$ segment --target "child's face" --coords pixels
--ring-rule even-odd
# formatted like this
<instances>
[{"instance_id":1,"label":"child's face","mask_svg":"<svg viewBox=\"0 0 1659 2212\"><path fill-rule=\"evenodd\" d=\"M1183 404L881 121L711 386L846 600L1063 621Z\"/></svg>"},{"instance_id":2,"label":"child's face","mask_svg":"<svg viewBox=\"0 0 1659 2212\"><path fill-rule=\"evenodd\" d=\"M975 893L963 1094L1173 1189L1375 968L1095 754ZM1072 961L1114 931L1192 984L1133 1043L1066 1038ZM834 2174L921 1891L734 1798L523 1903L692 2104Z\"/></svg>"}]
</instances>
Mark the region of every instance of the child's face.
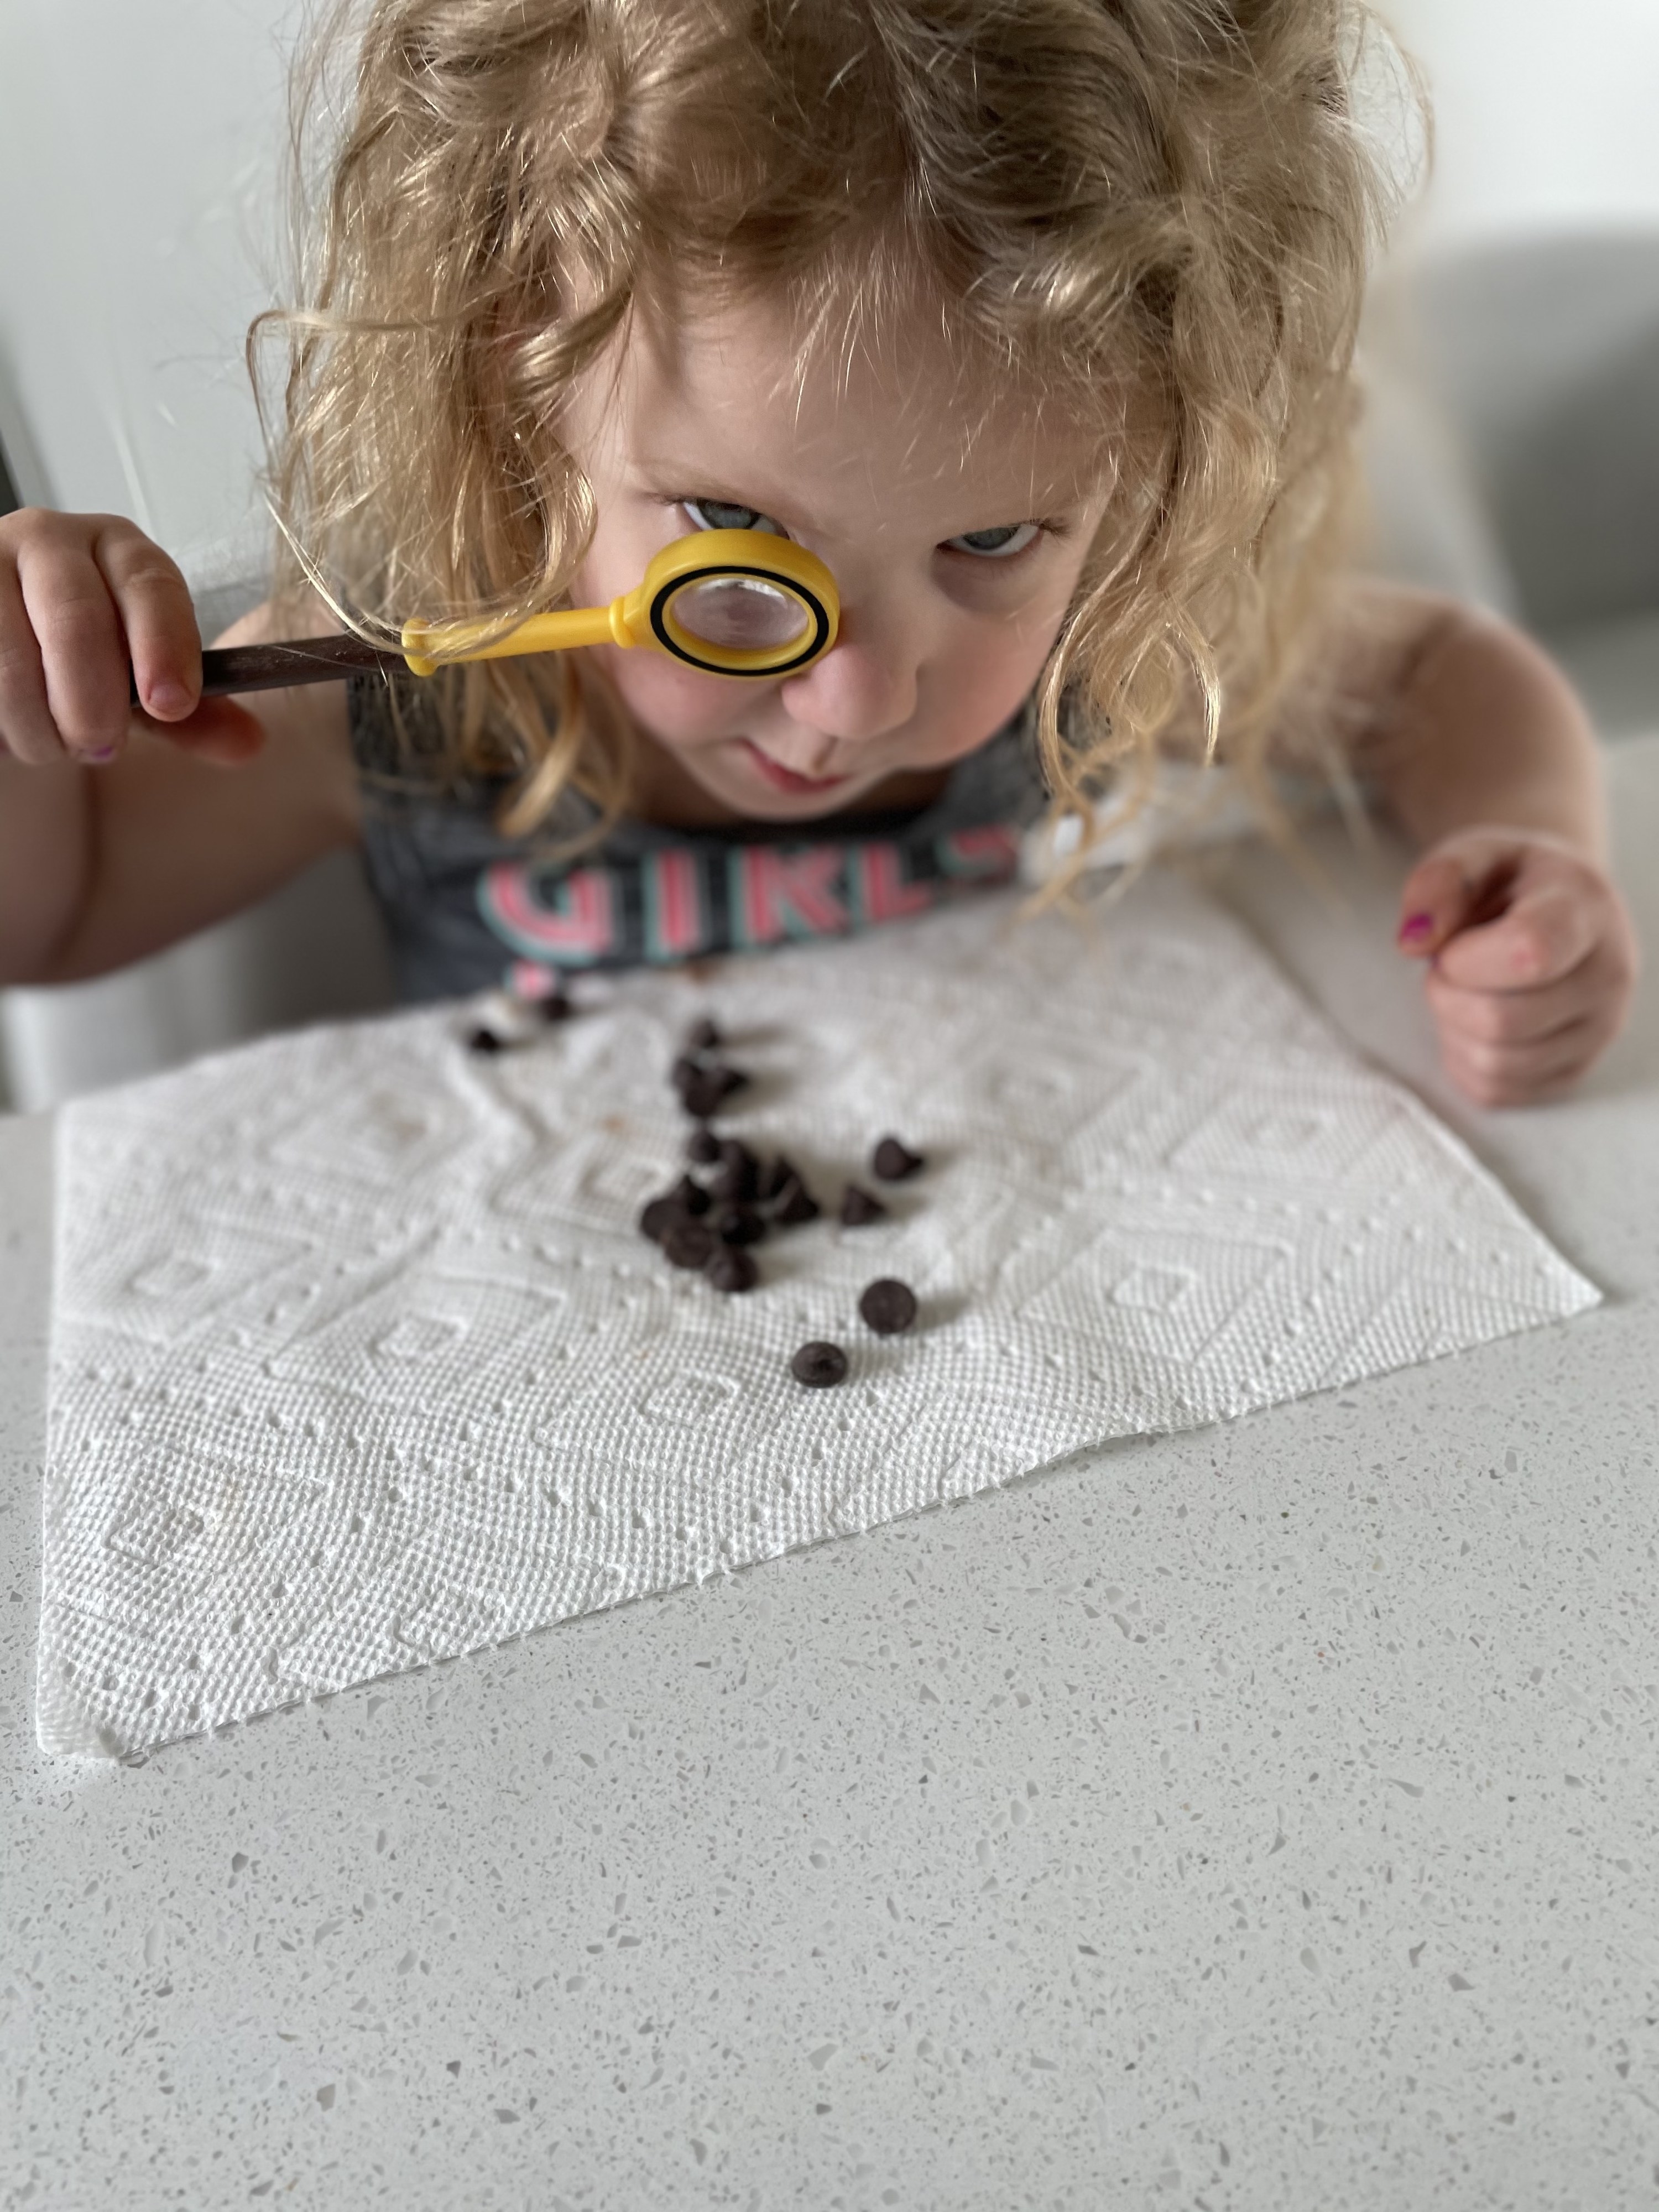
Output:
<instances>
[{"instance_id":1,"label":"child's face","mask_svg":"<svg viewBox=\"0 0 1659 2212\"><path fill-rule=\"evenodd\" d=\"M940 769L986 742L1030 691L1054 640L1109 493L1098 480L1098 441L1077 423L1014 393L960 392L952 364L923 317L889 348L887 362L812 363L799 404L790 378L795 347L783 311L760 302L718 311L667 336L640 318L620 354L579 386L562 428L597 498L598 529L574 586L580 604L603 604L637 586L653 554L699 526L778 529L817 553L837 579L842 615L836 646L805 672L770 684L713 677L651 652L599 648L609 675L641 732L718 816L803 820L851 805L898 774Z\"/></svg>"}]
</instances>

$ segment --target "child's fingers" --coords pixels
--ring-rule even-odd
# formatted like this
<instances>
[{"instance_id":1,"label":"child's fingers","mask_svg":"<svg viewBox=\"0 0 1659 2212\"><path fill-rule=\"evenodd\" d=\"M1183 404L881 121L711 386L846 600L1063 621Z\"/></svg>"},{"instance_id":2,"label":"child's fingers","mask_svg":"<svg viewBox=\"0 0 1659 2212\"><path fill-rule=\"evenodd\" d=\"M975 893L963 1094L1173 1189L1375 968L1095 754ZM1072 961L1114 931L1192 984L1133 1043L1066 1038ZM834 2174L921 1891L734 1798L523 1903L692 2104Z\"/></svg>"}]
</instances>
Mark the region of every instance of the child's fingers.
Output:
<instances>
[{"instance_id":1,"label":"child's fingers","mask_svg":"<svg viewBox=\"0 0 1659 2212\"><path fill-rule=\"evenodd\" d=\"M34 767L63 762L67 750L50 703L43 660L15 572L0 562L0 752ZM252 758L263 747L266 730L254 714L231 698L204 699L181 720L162 720L135 711L123 700L123 738L134 727L146 729L218 764L236 765ZM82 763L101 766L118 757L120 744L79 752Z\"/></svg>"},{"instance_id":2,"label":"child's fingers","mask_svg":"<svg viewBox=\"0 0 1659 2212\"><path fill-rule=\"evenodd\" d=\"M1448 1073L1468 1098L1483 1106L1510 1106L1560 1094L1583 1074L1621 1028L1633 994L1638 961L1634 934L1616 890L1593 862L1554 837L1494 828L1462 832L1427 855L1408 880L1400 940L1403 950L1431 956L1425 988ZM1410 929L1414 914L1433 926Z\"/></svg>"},{"instance_id":3,"label":"child's fingers","mask_svg":"<svg viewBox=\"0 0 1659 2212\"><path fill-rule=\"evenodd\" d=\"M0 562L0 750L33 766L61 759L63 749L50 711L41 656L14 568Z\"/></svg>"},{"instance_id":4,"label":"child's fingers","mask_svg":"<svg viewBox=\"0 0 1659 2212\"><path fill-rule=\"evenodd\" d=\"M1448 981L1466 988L1500 991L1530 990L1566 975L1588 957L1606 930L1607 917L1598 883L1576 864L1551 853L1540 852L1523 858L1504 911L1491 921L1456 931L1436 954L1436 970Z\"/></svg>"},{"instance_id":5,"label":"child's fingers","mask_svg":"<svg viewBox=\"0 0 1659 2212\"><path fill-rule=\"evenodd\" d=\"M128 665L125 643L110 592L85 540L66 532L52 532L32 539L19 550L16 574L29 626L38 641L51 720L64 748L78 757L107 753L124 738L130 718Z\"/></svg>"},{"instance_id":6,"label":"child's fingers","mask_svg":"<svg viewBox=\"0 0 1659 2212\"><path fill-rule=\"evenodd\" d=\"M1588 1018L1546 1040L1521 1045L1493 1044L1458 1036L1443 1040L1443 1061L1449 1077L1472 1103L1485 1108L1518 1106L1537 1102L1567 1090L1587 1070L1607 1041L1602 1024Z\"/></svg>"},{"instance_id":7,"label":"child's fingers","mask_svg":"<svg viewBox=\"0 0 1659 2212\"><path fill-rule=\"evenodd\" d=\"M201 641L191 599L182 574L164 552L130 525L117 522L95 540L93 551L118 610L138 696L147 714L164 723L176 723L192 712L199 698L202 678Z\"/></svg>"},{"instance_id":8,"label":"child's fingers","mask_svg":"<svg viewBox=\"0 0 1659 2212\"><path fill-rule=\"evenodd\" d=\"M201 642L187 588L177 567L131 524L112 517L60 515L30 510L0 521L0 750L32 765L45 765L68 758L89 764L114 760L131 730L145 729L228 765L250 759L264 744L264 727L246 708L231 700L201 701ZM131 705L135 680L144 710Z\"/></svg>"},{"instance_id":9,"label":"child's fingers","mask_svg":"<svg viewBox=\"0 0 1659 2212\"><path fill-rule=\"evenodd\" d=\"M1615 926L1588 959L1565 979L1531 993L1463 992L1431 974L1426 992L1437 1028L1444 1065L1467 1096L1482 1105L1516 1105L1559 1094L1585 1073L1621 1030L1632 1003L1636 970L1632 944L1622 926Z\"/></svg>"},{"instance_id":10,"label":"child's fingers","mask_svg":"<svg viewBox=\"0 0 1659 2212\"><path fill-rule=\"evenodd\" d=\"M1431 956L1459 927L1469 908L1478 885L1464 863L1449 854L1433 853L1425 857L1411 872L1401 890L1398 941L1402 950L1413 957Z\"/></svg>"},{"instance_id":11,"label":"child's fingers","mask_svg":"<svg viewBox=\"0 0 1659 2212\"><path fill-rule=\"evenodd\" d=\"M1540 1042L1566 1029L1619 989L1621 974L1610 946L1601 940L1587 958L1564 976L1534 988L1516 990L1473 989L1453 982L1437 965L1425 977L1425 993L1436 1020L1447 1033L1457 1032L1476 1042L1489 1043L1527 1043Z\"/></svg>"}]
</instances>

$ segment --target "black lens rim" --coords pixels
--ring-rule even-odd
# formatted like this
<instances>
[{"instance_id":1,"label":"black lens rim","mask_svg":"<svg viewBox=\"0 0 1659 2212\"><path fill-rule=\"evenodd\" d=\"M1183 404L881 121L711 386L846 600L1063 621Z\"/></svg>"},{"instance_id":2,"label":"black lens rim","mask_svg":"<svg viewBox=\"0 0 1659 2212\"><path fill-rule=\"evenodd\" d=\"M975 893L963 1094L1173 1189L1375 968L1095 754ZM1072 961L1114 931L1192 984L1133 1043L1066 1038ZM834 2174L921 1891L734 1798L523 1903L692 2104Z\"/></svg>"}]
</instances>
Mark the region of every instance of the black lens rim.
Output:
<instances>
[{"instance_id":1,"label":"black lens rim","mask_svg":"<svg viewBox=\"0 0 1659 2212\"><path fill-rule=\"evenodd\" d=\"M757 563L751 565L726 561L684 571L664 585L653 599L648 614L653 635L670 654L703 672L747 679L772 679L789 673L815 659L829 642L831 625L828 610L810 587L778 571ZM678 644L666 627L665 612L669 602L683 590L711 578L728 575L750 576L785 588L805 605L812 619L812 632L806 644L792 659L751 669L718 667Z\"/></svg>"}]
</instances>

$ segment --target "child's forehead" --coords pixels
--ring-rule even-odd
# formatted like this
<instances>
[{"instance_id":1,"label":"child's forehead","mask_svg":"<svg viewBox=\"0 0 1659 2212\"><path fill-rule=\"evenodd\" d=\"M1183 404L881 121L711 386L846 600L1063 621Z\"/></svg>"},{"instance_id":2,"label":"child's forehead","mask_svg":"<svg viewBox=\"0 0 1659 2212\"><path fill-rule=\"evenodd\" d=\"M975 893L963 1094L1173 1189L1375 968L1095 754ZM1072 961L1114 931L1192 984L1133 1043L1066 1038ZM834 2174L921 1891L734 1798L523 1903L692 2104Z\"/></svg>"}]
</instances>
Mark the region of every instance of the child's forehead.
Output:
<instances>
[{"instance_id":1,"label":"child's forehead","mask_svg":"<svg viewBox=\"0 0 1659 2212\"><path fill-rule=\"evenodd\" d=\"M635 314L613 368L606 427L634 468L735 468L750 481L778 475L823 493L984 505L1020 514L1085 501L1112 477L1119 441L1110 434L1109 405L1083 411L953 347L937 319L921 309L885 331L865 331L846 343L805 341L787 303L763 297L707 307L692 315Z\"/></svg>"}]
</instances>

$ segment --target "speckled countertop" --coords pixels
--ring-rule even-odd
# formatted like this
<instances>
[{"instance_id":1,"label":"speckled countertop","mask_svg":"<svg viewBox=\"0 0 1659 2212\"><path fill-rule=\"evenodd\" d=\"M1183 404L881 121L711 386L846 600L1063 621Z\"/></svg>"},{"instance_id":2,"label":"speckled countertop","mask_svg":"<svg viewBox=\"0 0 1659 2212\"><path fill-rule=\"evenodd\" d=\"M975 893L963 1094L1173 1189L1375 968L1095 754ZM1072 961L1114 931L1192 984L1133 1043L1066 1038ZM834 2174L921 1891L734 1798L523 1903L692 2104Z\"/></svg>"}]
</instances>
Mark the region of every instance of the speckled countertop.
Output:
<instances>
[{"instance_id":1,"label":"speckled countertop","mask_svg":"<svg viewBox=\"0 0 1659 2212\"><path fill-rule=\"evenodd\" d=\"M9 2207L739 2208L741 2212L1189 2206L1220 2212L1650 2207L1659 2197L1659 1017L1654 1003L1577 1100L1524 1115L1461 1114L1431 1073L1426 1022L1386 942L1395 858L1325 843L1352 903L1334 913L1259 852L1219 863L1224 890L1313 994L1452 1120L1610 1304L1580 1321L1216 1429L1094 1453L1001 1492L167 1751L140 1768L49 1763L33 1749L32 1712L50 1200L47 1128L0 1123L0 1683L9 1784L0 1832L0 2203ZM1659 942L1659 739L1613 756L1621 854L1650 946Z\"/></svg>"}]
</instances>

